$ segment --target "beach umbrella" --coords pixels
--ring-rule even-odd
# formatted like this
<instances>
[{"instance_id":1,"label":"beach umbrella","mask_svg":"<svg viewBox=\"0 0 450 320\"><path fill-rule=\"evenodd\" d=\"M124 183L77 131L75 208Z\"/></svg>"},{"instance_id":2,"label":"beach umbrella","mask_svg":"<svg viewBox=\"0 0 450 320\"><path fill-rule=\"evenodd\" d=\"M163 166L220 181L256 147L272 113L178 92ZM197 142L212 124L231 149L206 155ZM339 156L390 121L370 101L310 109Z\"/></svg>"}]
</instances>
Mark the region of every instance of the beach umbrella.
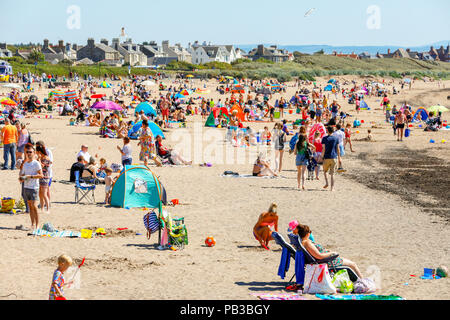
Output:
<instances>
[{"instance_id":1,"label":"beach umbrella","mask_svg":"<svg viewBox=\"0 0 450 320\"><path fill-rule=\"evenodd\" d=\"M188 96L192 93L188 90L184 89L182 90L177 94L179 94L184 96Z\"/></svg>"},{"instance_id":2,"label":"beach umbrella","mask_svg":"<svg viewBox=\"0 0 450 320\"><path fill-rule=\"evenodd\" d=\"M154 81L148 80L146 80L142 82L141 85L146 86L154 86L156 83Z\"/></svg>"},{"instance_id":3,"label":"beach umbrella","mask_svg":"<svg viewBox=\"0 0 450 320\"><path fill-rule=\"evenodd\" d=\"M152 115L157 116L157 113L153 106L148 102L142 102L136 107L135 112L141 113L139 112L144 111L145 115Z\"/></svg>"},{"instance_id":4,"label":"beach umbrella","mask_svg":"<svg viewBox=\"0 0 450 320\"><path fill-rule=\"evenodd\" d=\"M65 91L64 97L71 101L77 99L77 95L76 91L67 91L66 93Z\"/></svg>"},{"instance_id":5,"label":"beach umbrella","mask_svg":"<svg viewBox=\"0 0 450 320\"><path fill-rule=\"evenodd\" d=\"M2 105L11 106L16 106L17 104L16 102L8 98L7 98L5 99L4 99L0 102Z\"/></svg>"},{"instance_id":6,"label":"beach umbrella","mask_svg":"<svg viewBox=\"0 0 450 320\"><path fill-rule=\"evenodd\" d=\"M438 113L439 112L445 112L449 111L449 109L443 106L439 105L434 105L436 106L432 106L427 109L428 112Z\"/></svg>"},{"instance_id":7,"label":"beach umbrella","mask_svg":"<svg viewBox=\"0 0 450 320\"><path fill-rule=\"evenodd\" d=\"M21 87L20 85L12 83L9 83L2 86L6 88L16 89L20 89Z\"/></svg>"},{"instance_id":8,"label":"beach umbrella","mask_svg":"<svg viewBox=\"0 0 450 320\"><path fill-rule=\"evenodd\" d=\"M409 78L405 78L403 81L407 83L410 83L411 81L411 79Z\"/></svg>"},{"instance_id":9,"label":"beach umbrella","mask_svg":"<svg viewBox=\"0 0 450 320\"><path fill-rule=\"evenodd\" d=\"M112 101L100 101L98 102L97 102L93 105L90 107L94 109L109 110L122 110L122 107Z\"/></svg>"},{"instance_id":10,"label":"beach umbrella","mask_svg":"<svg viewBox=\"0 0 450 320\"><path fill-rule=\"evenodd\" d=\"M106 96L105 94L94 94L93 96L92 94L90 98L93 99L100 99Z\"/></svg>"},{"instance_id":11,"label":"beach umbrella","mask_svg":"<svg viewBox=\"0 0 450 320\"><path fill-rule=\"evenodd\" d=\"M330 83L334 84L336 81L335 79L331 79L327 82Z\"/></svg>"}]
</instances>

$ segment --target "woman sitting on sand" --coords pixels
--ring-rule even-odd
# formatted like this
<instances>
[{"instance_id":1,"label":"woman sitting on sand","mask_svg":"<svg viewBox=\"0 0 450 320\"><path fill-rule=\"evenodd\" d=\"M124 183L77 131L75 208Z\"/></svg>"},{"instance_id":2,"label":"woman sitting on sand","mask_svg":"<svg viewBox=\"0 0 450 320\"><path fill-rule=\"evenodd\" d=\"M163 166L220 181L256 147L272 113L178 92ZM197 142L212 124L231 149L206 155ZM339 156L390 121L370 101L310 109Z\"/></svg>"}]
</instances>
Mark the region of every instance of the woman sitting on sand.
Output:
<instances>
[{"instance_id":1,"label":"woman sitting on sand","mask_svg":"<svg viewBox=\"0 0 450 320\"><path fill-rule=\"evenodd\" d=\"M278 223L277 206L274 202L269 206L268 212L263 213L259 216L258 220L253 229L253 234L256 239L260 242L261 246L268 250L269 250L268 244L270 240L274 240L271 235L272 233L271 227L273 227L277 233L278 231Z\"/></svg>"},{"instance_id":2,"label":"woman sitting on sand","mask_svg":"<svg viewBox=\"0 0 450 320\"><path fill-rule=\"evenodd\" d=\"M271 176L277 176L277 175L270 167L270 166L269 162L265 160L264 152L260 152L254 164L253 169L253 176L261 177L273 175Z\"/></svg>"},{"instance_id":3,"label":"woman sitting on sand","mask_svg":"<svg viewBox=\"0 0 450 320\"><path fill-rule=\"evenodd\" d=\"M310 240L311 231L309 227L306 225L299 224L294 230L293 233L298 235L304 248L311 254L314 258L319 260L327 258L332 256L337 254L325 249L319 244L315 243ZM350 267L357 275L361 280L363 277L359 269L355 263L345 258L337 257L328 263L329 270L335 267L346 266Z\"/></svg>"}]
</instances>

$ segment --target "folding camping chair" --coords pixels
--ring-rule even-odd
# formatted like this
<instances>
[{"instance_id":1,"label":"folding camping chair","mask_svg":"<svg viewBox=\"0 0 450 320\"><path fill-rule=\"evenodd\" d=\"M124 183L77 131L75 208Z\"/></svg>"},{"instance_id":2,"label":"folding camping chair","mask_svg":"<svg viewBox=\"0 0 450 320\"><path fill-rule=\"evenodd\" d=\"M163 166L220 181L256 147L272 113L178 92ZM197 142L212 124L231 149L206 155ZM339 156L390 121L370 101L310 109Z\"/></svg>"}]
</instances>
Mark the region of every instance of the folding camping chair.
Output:
<instances>
[{"instance_id":1,"label":"folding camping chair","mask_svg":"<svg viewBox=\"0 0 450 320\"><path fill-rule=\"evenodd\" d=\"M90 201L90 202L95 203L95 192L94 192L96 187L95 184L88 184L84 182L80 182L80 175L79 171L74 171L75 177L75 203L79 203L85 198Z\"/></svg>"},{"instance_id":2,"label":"folding camping chair","mask_svg":"<svg viewBox=\"0 0 450 320\"><path fill-rule=\"evenodd\" d=\"M314 258L304 247L299 239L299 236L294 234L288 234L289 238L292 245L298 250L302 250L305 260L305 264L318 264L327 263L333 260L340 255L334 255L324 259L320 260ZM330 270L330 276L339 271L340 270L347 270L350 280L353 282L357 281L360 278L356 274L351 268L347 266L343 266L337 267L333 266Z\"/></svg>"},{"instance_id":3,"label":"folding camping chair","mask_svg":"<svg viewBox=\"0 0 450 320\"><path fill-rule=\"evenodd\" d=\"M295 256L296 250L291 244L287 243L285 239L282 236L282 235L277 232L272 232L271 236L272 236L276 243L283 248L286 248L288 251L291 258L295 260ZM289 281L290 284L295 276L295 272L294 274Z\"/></svg>"}]
</instances>

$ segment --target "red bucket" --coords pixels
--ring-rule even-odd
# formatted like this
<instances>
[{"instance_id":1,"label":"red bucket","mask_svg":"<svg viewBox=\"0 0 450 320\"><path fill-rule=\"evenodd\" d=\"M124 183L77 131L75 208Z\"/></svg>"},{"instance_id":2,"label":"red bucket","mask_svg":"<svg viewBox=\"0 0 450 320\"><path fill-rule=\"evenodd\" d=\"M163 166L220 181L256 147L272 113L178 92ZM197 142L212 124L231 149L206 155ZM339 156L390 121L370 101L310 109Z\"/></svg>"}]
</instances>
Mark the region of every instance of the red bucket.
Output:
<instances>
[{"instance_id":1,"label":"red bucket","mask_svg":"<svg viewBox=\"0 0 450 320\"><path fill-rule=\"evenodd\" d=\"M171 201L173 205L178 205L179 203L179 199L172 199Z\"/></svg>"},{"instance_id":2,"label":"red bucket","mask_svg":"<svg viewBox=\"0 0 450 320\"><path fill-rule=\"evenodd\" d=\"M293 114L293 110L289 110L289 114Z\"/></svg>"}]
</instances>

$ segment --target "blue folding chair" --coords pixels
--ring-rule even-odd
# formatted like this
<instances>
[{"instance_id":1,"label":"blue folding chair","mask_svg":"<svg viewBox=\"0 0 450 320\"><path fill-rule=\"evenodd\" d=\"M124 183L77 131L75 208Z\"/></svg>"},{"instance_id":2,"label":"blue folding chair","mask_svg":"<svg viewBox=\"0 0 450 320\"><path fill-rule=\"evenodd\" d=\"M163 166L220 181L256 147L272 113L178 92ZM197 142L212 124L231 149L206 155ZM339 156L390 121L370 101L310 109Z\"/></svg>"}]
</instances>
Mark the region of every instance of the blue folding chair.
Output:
<instances>
[{"instance_id":1,"label":"blue folding chair","mask_svg":"<svg viewBox=\"0 0 450 320\"><path fill-rule=\"evenodd\" d=\"M95 203L95 188L96 188L95 184L88 184L84 182L80 182L80 174L79 170L74 172L75 176L75 203L79 203L85 198L90 201L90 202Z\"/></svg>"}]
</instances>

